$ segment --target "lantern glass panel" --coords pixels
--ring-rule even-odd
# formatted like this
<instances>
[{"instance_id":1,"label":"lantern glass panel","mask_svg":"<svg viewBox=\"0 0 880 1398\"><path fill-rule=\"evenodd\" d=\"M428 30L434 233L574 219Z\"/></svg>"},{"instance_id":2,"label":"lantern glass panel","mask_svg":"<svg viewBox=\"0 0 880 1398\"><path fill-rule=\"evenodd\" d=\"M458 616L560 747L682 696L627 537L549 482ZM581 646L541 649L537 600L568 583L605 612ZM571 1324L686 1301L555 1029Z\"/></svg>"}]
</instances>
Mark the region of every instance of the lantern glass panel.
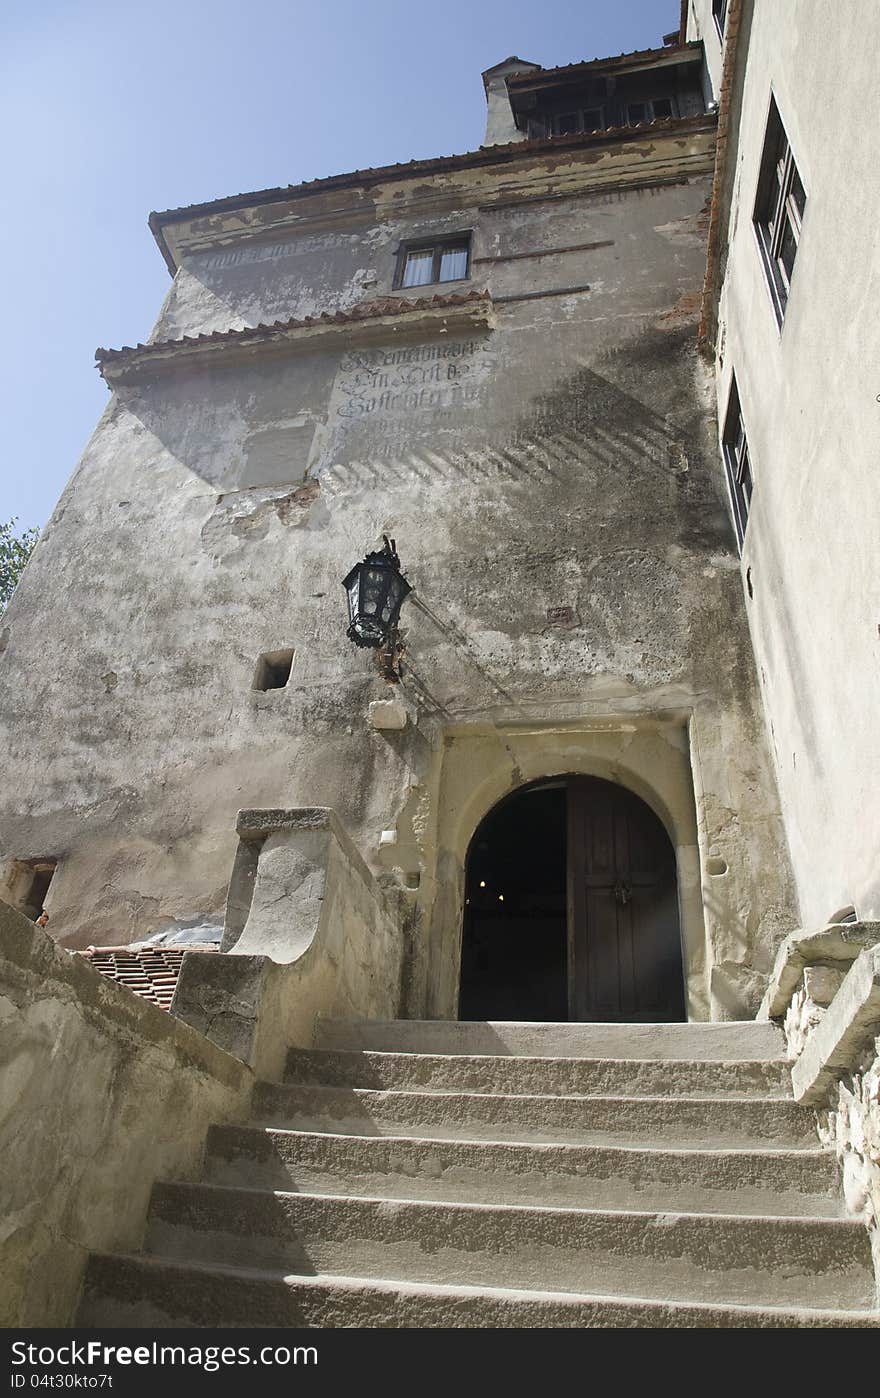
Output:
<instances>
[{"instance_id":1,"label":"lantern glass panel","mask_svg":"<svg viewBox=\"0 0 880 1398\"><path fill-rule=\"evenodd\" d=\"M402 602L411 589L399 571L399 562L393 547L386 541L386 550L370 555L353 569L344 581L349 617L348 636L359 645L377 647L385 643L396 624Z\"/></svg>"},{"instance_id":2,"label":"lantern glass panel","mask_svg":"<svg viewBox=\"0 0 880 1398\"><path fill-rule=\"evenodd\" d=\"M362 589L363 595L361 609L364 613L373 615L380 609L386 589L389 569L367 568L364 573Z\"/></svg>"}]
</instances>

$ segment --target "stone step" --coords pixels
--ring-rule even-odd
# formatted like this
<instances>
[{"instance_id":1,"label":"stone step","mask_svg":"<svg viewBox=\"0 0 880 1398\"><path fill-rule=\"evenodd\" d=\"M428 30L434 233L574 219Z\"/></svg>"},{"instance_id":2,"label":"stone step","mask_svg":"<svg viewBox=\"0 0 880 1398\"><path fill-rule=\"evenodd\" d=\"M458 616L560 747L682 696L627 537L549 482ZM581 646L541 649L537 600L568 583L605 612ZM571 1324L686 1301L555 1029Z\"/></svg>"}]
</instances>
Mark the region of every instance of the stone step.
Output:
<instances>
[{"instance_id":1,"label":"stone step","mask_svg":"<svg viewBox=\"0 0 880 1398\"><path fill-rule=\"evenodd\" d=\"M485 1329L578 1328L879 1328L880 1317L877 1312L767 1306L741 1306L567 1293L391 1281L343 1276L297 1276L216 1266L185 1265L143 1256L93 1254L88 1262L77 1328L337 1328L478 1328Z\"/></svg>"},{"instance_id":2,"label":"stone step","mask_svg":"<svg viewBox=\"0 0 880 1398\"><path fill-rule=\"evenodd\" d=\"M827 1150L689 1151L390 1137L339 1135L220 1125L209 1132L206 1161L206 1180L216 1184L310 1193L465 1202L495 1202L601 1208L829 1217L841 1217L842 1205L835 1154Z\"/></svg>"},{"instance_id":3,"label":"stone step","mask_svg":"<svg viewBox=\"0 0 880 1398\"><path fill-rule=\"evenodd\" d=\"M454 1092L423 1092L259 1083L254 1091L253 1118L259 1124L310 1131L367 1136L385 1135L526 1141L572 1142L587 1145L633 1145L746 1149L772 1144L787 1148L816 1148L814 1113L792 1102L773 1098L590 1097Z\"/></svg>"},{"instance_id":4,"label":"stone step","mask_svg":"<svg viewBox=\"0 0 880 1398\"><path fill-rule=\"evenodd\" d=\"M542 1023L421 1020L371 1021L319 1019L316 1034L316 1047L343 1050L409 1053L611 1059L708 1060L720 1061L782 1059L787 1057L784 1035L779 1027L768 1022L630 1024L616 1023Z\"/></svg>"},{"instance_id":5,"label":"stone step","mask_svg":"<svg viewBox=\"0 0 880 1398\"><path fill-rule=\"evenodd\" d=\"M474 1204L568 1205L577 1208L633 1208L715 1213L742 1213L829 1218L843 1216L836 1159L831 1151L666 1151L605 1146L516 1144L494 1141L448 1141L410 1137L359 1137L258 1127L213 1127L208 1135L206 1163L207 1183L312 1194L347 1194L381 1198L433 1199Z\"/></svg>"},{"instance_id":6,"label":"stone step","mask_svg":"<svg viewBox=\"0 0 880 1398\"><path fill-rule=\"evenodd\" d=\"M295 1050L289 1052L285 1081L299 1084L384 1089L462 1091L473 1093L592 1095L597 1096L748 1096L791 1098L790 1067L782 1060L751 1061L602 1059L448 1054L425 1054L345 1050Z\"/></svg>"},{"instance_id":7,"label":"stone step","mask_svg":"<svg viewBox=\"0 0 880 1398\"><path fill-rule=\"evenodd\" d=\"M502 1275L508 1287L671 1300L852 1309L871 1307L876 1290L868 1234L860 1223L842 1219L810 1219L463 1204L284 1193L197 1184L160 1184L153 1190L145 1251L172 1259L314 1274L326 1273L458 1285L495 1286Z\"/></svg>"}]
</instances>

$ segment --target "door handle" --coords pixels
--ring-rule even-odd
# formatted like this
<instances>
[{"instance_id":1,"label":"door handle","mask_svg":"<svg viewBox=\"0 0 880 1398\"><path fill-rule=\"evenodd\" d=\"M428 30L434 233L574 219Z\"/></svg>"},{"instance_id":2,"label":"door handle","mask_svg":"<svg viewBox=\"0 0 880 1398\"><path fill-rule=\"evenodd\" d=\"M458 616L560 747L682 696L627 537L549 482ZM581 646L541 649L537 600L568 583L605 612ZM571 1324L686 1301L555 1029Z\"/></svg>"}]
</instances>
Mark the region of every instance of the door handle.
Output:
<instances>
[{"instance_id":1,"label":"door handle","mask_svg":"<svg viewBox=\"0 0 880 1398\"><path fill-rule=\"evenodd\" d=\"M618 878L613 889L613 895L615 900L619 906L626 906L630 900L632 891L630 886Z\"/></svg>"}]
</instances>

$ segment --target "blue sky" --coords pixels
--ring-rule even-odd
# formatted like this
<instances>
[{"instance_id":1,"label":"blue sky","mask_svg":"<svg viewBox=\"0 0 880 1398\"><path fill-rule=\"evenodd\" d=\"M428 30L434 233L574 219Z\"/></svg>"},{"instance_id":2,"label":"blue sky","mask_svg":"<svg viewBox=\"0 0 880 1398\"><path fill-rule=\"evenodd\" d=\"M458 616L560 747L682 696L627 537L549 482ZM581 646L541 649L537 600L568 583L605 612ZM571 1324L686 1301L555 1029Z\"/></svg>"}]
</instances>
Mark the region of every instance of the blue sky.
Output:
<instances>
[{"instance_id":1,"label":"blue sky","mask_svg":"<svg viewBox=\"0 0 880 1398\"><path fill-rule=\"evenodd\" d=\"M0 368L6 447L0 466L0 521L18 515L21 527L45 524L108 398L93 364L93 350L146 339L169 284L168 272L147 228L148 212L370 166L477 148L485 126L481 70L512 54L549 66L656 45L678 24L679 0L448 0L431 5L393 0L333 0L333 4L275 0L8 0L0 9L0 127L5 135L0 225L5 309Z\"/></svg>"}]
</instances>

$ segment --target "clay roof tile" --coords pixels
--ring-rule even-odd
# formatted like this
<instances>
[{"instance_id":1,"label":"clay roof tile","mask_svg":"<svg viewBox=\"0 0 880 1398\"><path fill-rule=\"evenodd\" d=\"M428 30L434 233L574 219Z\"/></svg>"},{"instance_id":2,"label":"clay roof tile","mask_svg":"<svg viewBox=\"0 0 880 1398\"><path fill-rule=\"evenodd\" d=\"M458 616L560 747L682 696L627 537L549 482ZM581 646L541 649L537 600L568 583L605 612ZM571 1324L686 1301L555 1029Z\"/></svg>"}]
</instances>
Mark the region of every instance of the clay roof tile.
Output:
<instances>
[{"instance_id":1,"label":"clay roof tile","mask_svg":"<svg viewBox=\"0 0 880 1398\"><path fill-rule=\"evenodd\" d=\"M256 326L202 333L194 336L185 335L180 338L109 349L99 347L95 352L96 364L102 373L103 367L122 363L133 358L144 359L186 346L239 342L249 339L257 340L302 329L307 329L317 324L346 324L387 316L407 315L417 311L451 309L491 300L488 291L473 290L467 293L438 294L428 298L385 297L357 304L347 311L325 312L316 319L309 316L301 319L277 320L271 324L261 323Z\"/></svg>"}]
</instances>

